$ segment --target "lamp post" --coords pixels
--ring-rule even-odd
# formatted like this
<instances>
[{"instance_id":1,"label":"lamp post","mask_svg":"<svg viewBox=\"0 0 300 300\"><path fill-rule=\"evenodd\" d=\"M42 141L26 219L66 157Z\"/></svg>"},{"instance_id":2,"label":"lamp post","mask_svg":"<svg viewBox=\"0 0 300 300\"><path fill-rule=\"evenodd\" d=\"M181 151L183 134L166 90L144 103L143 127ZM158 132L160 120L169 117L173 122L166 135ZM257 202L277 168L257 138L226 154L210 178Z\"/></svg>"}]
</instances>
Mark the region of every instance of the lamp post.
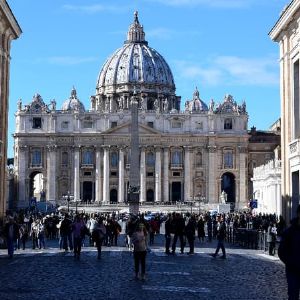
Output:
<instances>
[{"instance_id":1,"label":"lamp post","mask_svg":"<svg viewBox=\"0 0 300 300\"><path fill-rule=\"evenodd\" d=\"M70 198L71 200L70 195L70 191L68 191L67 194L66 198L68 205L68 214L69 212L69 208Z\"/></svg>"}]
</instances>

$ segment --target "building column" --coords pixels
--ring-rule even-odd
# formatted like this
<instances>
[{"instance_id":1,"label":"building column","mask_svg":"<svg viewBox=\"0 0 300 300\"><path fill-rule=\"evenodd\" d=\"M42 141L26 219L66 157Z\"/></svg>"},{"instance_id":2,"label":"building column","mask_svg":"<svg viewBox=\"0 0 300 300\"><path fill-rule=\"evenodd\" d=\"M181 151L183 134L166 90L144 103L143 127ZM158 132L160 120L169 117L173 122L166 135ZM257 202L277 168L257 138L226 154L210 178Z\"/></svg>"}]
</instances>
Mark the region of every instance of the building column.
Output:
<instances>
[{"instance_id":1,"label":"building column","mask_svg":"<svg viewBox=\"0 0 300 300\"><path fill-rule=\"evenodd\" d=\"M277 213L278 217L280 215L282 215L282 207L281 192L281 185L280 183L276 183L276 193L277 209Z\"/></svg>"},{"instance_id":2,"label":"building column","mask_svg":"<svg viewBox=\"0 0 300 300\"><path fill-rule=\"evenodd\" d=\"M145 149L143 146L141 149L140 167L140 202L145 202L146 200L146 160Z\"/></svg>"},{"instance_id":3,"label":"building column","mask_svg":"<svg viewBox=\"0 0 300 300\"><path fill-rule=\"evenodd\" d=\"M53 204L56 203L56 153L56 145L48 145L47 148L47 179L46 196L46 200L52 202Z\"/></svg>"},{"instance_id":4,"label":"building column","mask_svg":"<svg viewBox=\"0 0 300 300\"><path fill-rule=\"evenodd\" d=\"M191 193L191 178L190 174L191 170L190 163L190 153L191 149L189 147L185 147L184 156L184 202L192 200Z\"/></svg>"},{"instance_id":5,"label":"building column","mask_svg":"<svg viewBox=\"0 0 300 300\"><path fill-rule=\"evenodd\" d=\"M17 180L18 186L18 200L17 207L19 208L23 208L28 207L29 203L29 199L26 195L26 176L27 178L26 170L28 170L28 157L29 155L27 146L19 146L18 157L18 182Z\"/></svg>"},{"instance_id":6,"label":"building column","mask_svg":"<svg viewBox=\"0 0 300 300\"><path fill-rule=\"evenodd\" d=\"M99 203L102 199L102 183L101 164L101 149L102 148L98 147L96 149L96 155L95 178L95 202Z\"/></svg>"},{"instance_id":7,"label":"building column","mask_svg":"<svg viewBox=\"0 0 300 300\"><path fill-rule=\"evenodd\" d=\"M80 146L79 148L78 146L74 148L74 201L79 201L80 199Z\"/></svg>"},{"instance_id":8,"label":"building column","mask_svg":"<svg viewBox=\"0 0 300 300\"><path fill-rule=\"evenodd\" d=\"M218 194L216 191L215 164L215 160L217 149L217 147L213 145L209 145L208 148L208 199L209 203L219 203Z\"/></svg>"},{"instance_id":9,"label":"building column","mask_svg":"<svg viewBox=\"0 0 300 300\"><path fill-rule=\"evenodd\" d=\"M155 202L158 202L162 200L161 197L161 149L160 147L156 147L155 164Z\"/></svg>"},{"instance_id":10,"label":"building column","mask_svg":"<svg viewBox=\"0 0 300 300\"><path fill-rule=\"evenodd\" d=\"M121 147L119 150L119 178L118 195L118 202L120 203L124 203L124 167L124 147Z\"/></svg>"},{"instance_id":11,"label":"building column","mask_svg":"<svg viewBox=\"0 0 300 300\"><path fill-rule=\"evenodd\" d=\"M169 202L170 198L169 200L169 148L167 147L164 148L163 166L163 202Z\"/></svg>"},{"instance_id":12,"label":"building column","mask_svg":"<svg viewBox=\"0 0 300 300\"><path fill-rule=\"evenodd\" d=\"M236 183L239 183L239 191L239 195L236 195L236 207L237 209L241 209L246 206L247 206L248 200L248 193L246 189L247 183L246 185L247 180L247 176L246 163L247 148L245 147L239 147L239 180L236 180Z\"/></svg>"},{"instance_id":13,"label":"building column","mask_svg":"<svg viewBox=\"0 0 300 300\"><path fill-rule=\"evenodd\" d=\"M109 147L104 147L103 166L103 201L101 202L108 203L109 201L109 175L110 171L109 161Z\"/></svg>"}]
</instances>

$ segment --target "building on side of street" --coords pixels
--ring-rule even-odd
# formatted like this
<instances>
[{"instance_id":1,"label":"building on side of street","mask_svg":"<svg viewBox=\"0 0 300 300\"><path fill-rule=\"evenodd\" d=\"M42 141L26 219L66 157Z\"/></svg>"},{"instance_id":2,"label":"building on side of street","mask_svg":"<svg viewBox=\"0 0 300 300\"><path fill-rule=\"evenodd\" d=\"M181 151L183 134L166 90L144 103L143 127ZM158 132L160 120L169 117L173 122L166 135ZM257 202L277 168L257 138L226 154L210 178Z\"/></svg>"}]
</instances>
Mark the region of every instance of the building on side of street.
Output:
<instances>
[{"instance_id":1,"label":"building on side of street","mask_svg":"<svg viewBox=\"0 0 300 300\"><path fill-rule=\"evenodd\" d=\"M276 23L270 32L269 35L273 41L278 42L279 46L280 78L281 106L281 148L282 170L282 189L281 187L283 212L286 219L290 219L296 215L296 209L299 203L300 181L299 175L300 169L300 98L299 85L300 75L299 70L300 46L299 42L300 34L300 0L293 0L285 7Z\"/></svg>"},{"instance_id":2,"label":"building on side of street","mask_svg":"<svg viewBox=\"0 0 300 300\"><path fill-rule=\"evenodd\" d=\"M1 37L0 42L0 90L0 219L4 216L6 209L6 205L7 169L7 142L8 120L9 81L10 69L10 53L11 41L18 38L21 34L21 29L8 4L5 0L0 0L0 33Z\"/></svg>"}]
</instances>

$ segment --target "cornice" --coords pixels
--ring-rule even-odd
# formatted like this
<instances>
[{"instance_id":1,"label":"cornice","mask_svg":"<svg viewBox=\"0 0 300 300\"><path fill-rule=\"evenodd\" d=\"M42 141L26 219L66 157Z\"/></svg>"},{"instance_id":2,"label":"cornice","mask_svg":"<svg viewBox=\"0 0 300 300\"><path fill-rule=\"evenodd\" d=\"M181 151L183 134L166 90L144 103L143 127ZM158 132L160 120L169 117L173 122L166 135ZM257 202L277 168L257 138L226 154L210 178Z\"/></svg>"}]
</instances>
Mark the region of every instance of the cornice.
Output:
<instances>
[{"instance_id":1,"label":"cornice","mask_svg":"<svg viewBox=\"0 0 300 300\"><path fill-rule=\"evenodd\" d=\"M299 11L300 5L300 1L298 0L293 0L290 3L286 8L269 33L270 38L274 41L278 42L279 40L280 34L285 28L293 19L293 16Z\"/></svg>"},{"instance_id":2,"label":"cornice","mask_svg":"<svg viewBox=\"0 0 300 300\"><path fill-rule=\"evenodd\" d=\"M7 19L10 26L14 35L14 39L18 38L21 35L22 31L18 23L11 10L9 6L5 0L0 0L0 9L4 14Z\"/></svg>"}]
</instances>

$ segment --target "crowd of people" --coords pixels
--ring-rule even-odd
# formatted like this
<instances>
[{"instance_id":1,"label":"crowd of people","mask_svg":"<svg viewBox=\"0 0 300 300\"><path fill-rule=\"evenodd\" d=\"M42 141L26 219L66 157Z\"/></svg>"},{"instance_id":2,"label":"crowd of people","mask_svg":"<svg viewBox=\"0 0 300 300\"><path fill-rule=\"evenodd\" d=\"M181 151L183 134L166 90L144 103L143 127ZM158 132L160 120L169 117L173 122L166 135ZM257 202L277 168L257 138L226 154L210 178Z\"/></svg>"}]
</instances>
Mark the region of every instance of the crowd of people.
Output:
<instances>
[{"instance_id":1,"label":"crowd of people","mask_svg":"<svg viewBox=\"0 0 300 300\"><path fill-rule=\"evenodd\" d=\"M198 238L200 243L209 242L216 238L217 244L215 252L211 254L214 258L218 256L220 249L222 253L221 258L226 259L225 241L229 227L233 231L240 229L265 232L267 238L269 254L274 255L276 242L281 242L279 248L279 257L286 265L289 294L298 296L300 273L299 264L300 236L300 206L298 207L296 219L292 221L292 226L288 226L282 216L259 214L255 215L250 212L218 214L212 215L208 212L197 214L181 213L175 212L167 214L157 214L147 218L142 214L129 216L124 227L125 243L129 250L133 251L135 278L145 280L146 262L146 257L151 245L155 244L155 238L160 232L161 228L164 228L165 250L166 255L175 255L177 248L181 254L186 253L190 255L194 255L195 242ZM31 241L32 249L38 249L45 248L48 240L58 240L59 249L66 252L70 251L74 253L74 259L79 261L82 246L89 245L97 248L97 258L101 259L102 246L117 246L119 242L119 237L122 230L122 222L125 222L124 216L115 214L81 214L71 215L66 212L63 216L59 213L44 216L39 214L27 215L23 213L8 215L3 232L5 237L9 257L12 258L16 249L26 249L27 241ZM187 246L189 251L184 252Z\"/></svg>"}]
</instances>

